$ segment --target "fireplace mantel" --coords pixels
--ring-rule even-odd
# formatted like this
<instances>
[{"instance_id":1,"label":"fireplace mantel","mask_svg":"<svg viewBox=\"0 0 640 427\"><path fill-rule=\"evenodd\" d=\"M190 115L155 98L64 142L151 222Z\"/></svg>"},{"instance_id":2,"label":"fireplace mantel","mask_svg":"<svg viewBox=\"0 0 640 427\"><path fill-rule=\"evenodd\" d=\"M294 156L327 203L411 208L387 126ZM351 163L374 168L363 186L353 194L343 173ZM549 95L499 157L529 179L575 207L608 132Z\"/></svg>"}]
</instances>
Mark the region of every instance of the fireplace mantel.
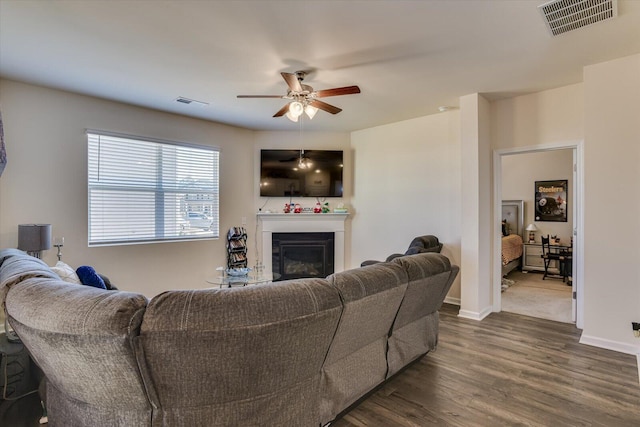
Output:
<instances>
[{"instance_id":1,"label":"fireplace mantel","mask_svg":"<svg viewBox=\"0 0 640 427\"><path fill-rule=\"evenodd\" d=\"M345 267L345 222L349 215L348 213L288 213L258 213L257 217L262 226L262 261L266 271L272 271L272 235L274 232L278 233L289 232L333 232L335 241L334 260L334 271L337 272L343 271Z\"/></svg>"}]
</instances>

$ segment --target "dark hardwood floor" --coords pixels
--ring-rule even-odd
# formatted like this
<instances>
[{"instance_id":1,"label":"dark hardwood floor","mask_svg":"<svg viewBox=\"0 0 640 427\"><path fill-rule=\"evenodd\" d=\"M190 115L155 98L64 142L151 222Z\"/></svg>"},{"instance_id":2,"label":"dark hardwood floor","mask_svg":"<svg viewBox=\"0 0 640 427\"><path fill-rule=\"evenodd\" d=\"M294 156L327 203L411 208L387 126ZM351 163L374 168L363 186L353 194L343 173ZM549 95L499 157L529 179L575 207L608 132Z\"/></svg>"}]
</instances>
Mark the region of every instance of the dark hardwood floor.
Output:
<instances>
[{"instance_id":1,"label":"dark hardwood floor","mask_svg":"<svg viewBox=\"0 0 640 427\"><path fill-rule=\"evenodd\" d=\"M458 307L445 304L441 310L439 347L395 377L332 425L333 427L372 426L425 426L430 425L453 426L640 426L640 388L636 357L585 345L579 344L580 331L573 325L508 313L494 313L480 322L457 317Z\"/></svg>"}]
</instances>

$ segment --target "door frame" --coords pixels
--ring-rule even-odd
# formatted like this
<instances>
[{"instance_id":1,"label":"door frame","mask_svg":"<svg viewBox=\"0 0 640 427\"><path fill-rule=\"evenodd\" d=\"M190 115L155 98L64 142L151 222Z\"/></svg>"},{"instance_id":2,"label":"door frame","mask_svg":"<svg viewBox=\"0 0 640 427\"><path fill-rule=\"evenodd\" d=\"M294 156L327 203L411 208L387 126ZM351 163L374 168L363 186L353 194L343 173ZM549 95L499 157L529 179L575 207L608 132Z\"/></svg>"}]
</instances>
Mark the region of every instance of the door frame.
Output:
<instances>
[{"instance_id":1,"label":"door frame","mask_svg":"<svg viewBox=\"0 0 640 427\"><path fill-rule=\"evenodd\" d=\"M493 151L493 224L494 236L492 248L493 269L492 290L493 312L501 312L501 280L502 274L501 261L501 233L497 232L501 229L502 174L502 156L568 149L573 150L574 164L573 201L574 205L573 232L574 241L573 256L573 289L575 293L575 315L576 327L583 329L584 315L583 311L584 303L584 292L583 288L584 266L583 258L584 250L583 238L584 234L584 140L579 140L513 148L497 149Z\"/></svg>"}]
</instances>

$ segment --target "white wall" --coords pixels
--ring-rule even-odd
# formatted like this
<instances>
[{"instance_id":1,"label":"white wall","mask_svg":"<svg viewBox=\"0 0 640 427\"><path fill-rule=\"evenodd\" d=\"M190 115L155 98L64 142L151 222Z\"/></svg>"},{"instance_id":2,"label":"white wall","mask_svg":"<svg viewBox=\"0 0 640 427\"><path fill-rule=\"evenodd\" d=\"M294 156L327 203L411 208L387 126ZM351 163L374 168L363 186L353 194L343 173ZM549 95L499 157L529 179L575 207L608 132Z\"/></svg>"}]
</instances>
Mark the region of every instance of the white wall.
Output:
<instances>
[{"instance_id":1,"label":"white wall","mask_svg":"<svg viewBox=\"0 0 640 427\"><path fill-rule=\"evenodd\" d=\"M640 213L640 95L640 54L609 62L585 67L583 83L499 101L492 102L492 145L494 149L532 146L584 140L584 273L584 316L582 342L629 353L640 353L640 341L632 336L631 321L640 322L640 228L636 224Z\"/></svg>"},{"instance_id":2,"label":"white wall","mask_svg":"<svg viewBox=\"0 0 640 427\"><path fill-rule=\"evenodd\" d=\"M252 197L254 180L251 165L253 154L253 132L232 127L45 88L0 79L0 102L2 108L8 164L0 180L0 247L16 247L18 223L52 223L54 236L64 236L63 261L73 266L90 265L108 276L121 289L141 292L149 297L168 289L205 288L205 279L213 275L216 267L226 264L225 239L193 242L179 242L96 248L87 248L87 213L86 128L90 128L221 147L221 234L231 226L239 225L242 215L253 219L254 209ZM50 265L56 264L55 249L44 252L44 260Z\"/></svg>"},{"instance_id":3,"label":"white wall","mask_svg":"<svg viewBox=\"0 0 640 427\"><path fill-rule=\"evenodd\" d=\"M583 83L497 101L491 102L491 131L492 139L491 144L494 149L536 146L544 144L583 140L584 134L584 104Z\"/></svg>"},{"instance_id":4,"label":"white wall","mask_svg":"<svg viewBox=\"0 0 640 427\"><path fill-rule=\"evenodd\" d=\"M573 160L573 151L569 149L558 150L502 156L502 200L521 200L525 201L524 228L529 224L534 223L538 229L535 235L536 241L540 241L540 236L556 235L560 238L562 243L570 244L573 226L573 211L572 206L575 201L570 198L573 181L572 170ZM557 222L535 221L534 208L534 185L535 181L550 180L564 180L568 180L568 209L567 222ZM526 240L529 232L525 232L523 236Z\"/></svg>"},{"instance_id":5,"label":"white wall","mask_svg":"<svg viewBox=\"0 0 640 427\"><path fill-rule=\"evenodd\" d=\"M584 71L585 97L585 260L585 314L583 342L640 353L640 339L632 337L631 322L640 322L640 228L637 224L640 217L640 54L587 67Z\"/></svg>"},{"instance_id":6,"label":"white wall","mask_svg":"<svg viewBox=\"0 0 640 427\"><path fill-rule=\"evenodd\" d=\"M354 132L350 135L353 152L354 183L351 202L353 207L351 257L351 267L357 267L362 261L370 259L384 260L390 254L404 252L413 238L420 235L434 234L444 243L443 254L449 257L453 263L460 265L460 145L459 111L450 112L428 116ZM459 303L460 289L458 276L449 293L449 300Z\"/></svg>"}]
</instances>

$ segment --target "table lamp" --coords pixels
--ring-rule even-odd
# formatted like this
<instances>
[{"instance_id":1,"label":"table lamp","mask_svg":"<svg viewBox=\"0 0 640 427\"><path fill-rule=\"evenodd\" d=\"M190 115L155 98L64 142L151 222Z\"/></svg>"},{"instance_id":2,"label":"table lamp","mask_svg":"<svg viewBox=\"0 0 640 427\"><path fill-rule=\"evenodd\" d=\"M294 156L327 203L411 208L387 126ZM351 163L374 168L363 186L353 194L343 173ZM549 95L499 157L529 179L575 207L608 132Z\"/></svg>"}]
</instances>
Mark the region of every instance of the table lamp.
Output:
<instances>
[{"instance_id":1,"label":"table lamp","mask_svg":"<svg viewBox=\"0 0 640 427\"><path fill-rule=\"evenodd\" d=\"M535 243L535 231L538 231L538 228L534 225L536 224L530 223L526 228L527 231L529 231L528 243Z\"/></svg>"},{"instance_id":2,"label":"table lamp","mask_svg":"<svg viewBox=\"0 0 640 427\"><path fill-rule=\"evenodd\" d=\"M20 224L18 232L18 249L25 251L30 255L40 259L43 250L47 250L51 248L51 224Z\"/></svg>"}]
</instances>

